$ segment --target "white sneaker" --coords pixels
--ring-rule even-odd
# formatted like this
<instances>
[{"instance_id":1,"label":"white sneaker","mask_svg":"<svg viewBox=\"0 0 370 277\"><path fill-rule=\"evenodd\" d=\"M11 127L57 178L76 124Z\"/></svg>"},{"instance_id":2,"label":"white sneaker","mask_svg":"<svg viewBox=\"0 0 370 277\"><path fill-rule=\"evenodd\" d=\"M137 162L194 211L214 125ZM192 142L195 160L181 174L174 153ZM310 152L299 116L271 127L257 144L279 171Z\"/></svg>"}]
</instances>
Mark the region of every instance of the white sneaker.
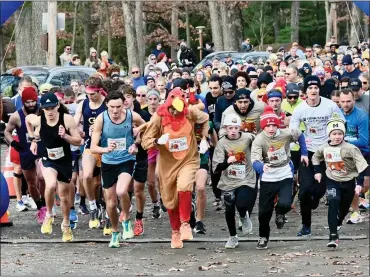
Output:
<instances>
[{"instance_id":1,"label":"white sneaker","mask_svg":"<svg viewBox=\"0 0 370 277\"><path fill-rule=\"evenodd\" d=\"M350 217L347 221L347 224L357 224L362 222L362 217L359 213L355 212L353 212Z\"/></svg>"},{"instance_id":2,"label":"white sneaker","mask_svg":"<svg viewBox=\"0 0 370 277\"><path fill-rule=\"evenodd\" d=\"M244 218L240 217L240 220L242 224L242 235L245 236L249 234L251 234L253 226L252 227L252 223L249 217L249 215L247 211L245 218L244 216Z\"/></svg>"},{"instance_id":3,"label":"white sneaker","mask_svg":"<svg viewBox=\"0 0 370 277\"><path fill-rule=\"evenodd\" d=\"M17 202L16 204L16 208L18 212L27 211L28 209L26 205L25 205L23 201L21 203Z\"/></svg>"},{"instance_id":4,"label":"white sneaker","mask_svg":"<svg viewBox=\"0 0 370 277\"><path fill-rule=\"evenodd\" d=\"M238 245L238 239L237 235L235 236L230 236L225 246L225 248L229 249L233 249L237 247Z\"/></svg>"},{"instance_id":5,"label":"white sneaker","mask_svg":"<svg viewBox=\"0 0 370 277\"><path fill-rule=\"evenodd\" d=\"M30 209L35 210L37 209L37 206L35 202L32 197L25 195L27 196L22 196L22 200L25 206Z\"/></svg>"}]
</instances>

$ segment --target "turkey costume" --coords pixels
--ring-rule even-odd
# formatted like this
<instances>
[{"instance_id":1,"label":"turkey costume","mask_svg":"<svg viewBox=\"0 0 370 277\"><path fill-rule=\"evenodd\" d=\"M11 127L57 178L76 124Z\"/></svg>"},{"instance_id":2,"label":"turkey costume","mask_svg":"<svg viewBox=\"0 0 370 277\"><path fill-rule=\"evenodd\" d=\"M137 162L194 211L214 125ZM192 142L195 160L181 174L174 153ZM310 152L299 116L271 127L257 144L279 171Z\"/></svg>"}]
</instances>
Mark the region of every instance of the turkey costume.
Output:
<instances>
[{"instance_id":1,"label":"turkey costume","mask_svg":"<svg viewBox=\"0 0 370 277\"><path fill-rule=\"evenodd\" d=\"M142 138L142 145L144 149L149 149L153 147L157 147L159 151L159 157L157 163L159 175L160 191L163 202L168 211L169 218L172 231L171 248L183 248L182 240L192 240L192 232L189 223L191 212L192 193L195 180L195 176L200 165L200 161L194 126L196 124L200 124L203 138L207 137L209 128L208 121L209 115L201 111L195 106L188 106L186 99L186 94L179 88L175 88L169 94L164 104L160 106L147 125ZM158 143L161 136L169 133L168 141L162 145Z\"/></svg>"}]
</instances>

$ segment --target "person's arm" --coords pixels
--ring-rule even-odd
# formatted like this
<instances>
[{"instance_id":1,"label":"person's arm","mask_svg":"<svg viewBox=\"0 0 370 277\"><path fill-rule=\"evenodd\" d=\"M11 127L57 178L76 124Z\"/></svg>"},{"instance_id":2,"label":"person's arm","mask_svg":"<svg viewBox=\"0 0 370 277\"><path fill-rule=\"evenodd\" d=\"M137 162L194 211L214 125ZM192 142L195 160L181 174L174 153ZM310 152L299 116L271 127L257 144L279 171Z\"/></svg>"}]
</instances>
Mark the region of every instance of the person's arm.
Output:
<instances>
[{"instance_id":1,"label":"person's arm","mask_svg":"<svg viewBox=\"0 0 370 277\"><path fill-rule=\"evenodd\" d=\"M219 129L219 133L218 134L219 138L220 138L226 135L226 129L223 125L224 123L225 113L222 113L220 125Z\"/></svg>"},{"instance_id":2,"label":"person's arm","mask_svg":"<svg viewBox=\"0 0 370 277\"><path fill-rule=\"evenodd\" d=\"M221 122L221 118L222 114L220 110L220 106L219 99L217 99L215 106L214 122L214 126L217 132L220 130Z\"/></svg>"},{"instance_id":3,"label":"person's arm","mask_svg":"<svg viewBox=\"0 0 370 277\"><path fill-rule=\"evenodd\" d=\"M204 139L208 137L209 129L209 125L208 121L209 119L209 115L206 113L201 111L195 106L194 106L190 108L190 110L191 116L194 122L201 125L202 135L202 139Z\"/></svg>"},{"instance_id":4,"label":"person's arm","mask_svg":"<svg viewBox=\"0 0 370 277\"><path fill-rule=\"evenodd\" d=\"M70 144L72 145L79 146L82 144L82 140L77 128L77 125L74 119L71 115L67 114L64 114L64 119L65 125L69 132L69 134L66 133L61 130L61 137L65 140Z\"/></svg>"},{"instance_id":5,"label":"person's arm","mask_svg":"<svg viewBox=\"0 0 370 277\"><path fill-rule=\"evenodd\" d=\"M222 146L222 143L218 143L215 148L212 161L213 172L216 174L218 174L222 172L223 170L227 169L230 164L227 162L228 158L227 154L225 150Z\"/></svg>"},{"instance_id":6,"label":"person's arm","mask_svg":"<svg viewBox=\"0 0 370 277\"><path fill-rule=\"evenodd\" d=\"M257 140L255 139L252 144L251 151L251 160L253 168L257 173L262 174L263 172L264 165L263 154L262 156L263 151L262 147L259 143L258 138Z\"/></svg>"},{"instance_id":7,"label":"person's arm","mask_svg":"<svg viewBox=\"0 0 370 277\"><path fill-rule=\"evenodd\" d=\"M13 142L13 138L12 133L17 126L20 120L19 113L17 112L11 115L4 131L4 136L6 141L10 144Z\"/></svg>"},{"instance_id":8,"label":"person's arm","mask_svg":"<svg viewBox=\"0 0 370 277\"><path fill-rule=\"evenodd\" d=\"M351 152L353 156L353 160L356 166L357 171L359 174L360 175L356 178L357 184L357 185L363 187L364 185L364 179L362 174L361 173L365 171L369 165L368 165L359 148L355 147L355 149Z\"/></svg>"},{"instance_id":9,"label":"person's arm","mask_svg":"<svg viewBox=\"0 0 370 277\"><path fill-rule=\"evenodd\" d=\"M315 174L320 173L320 174L322 173L321 171L320 164L323 160L324 162L324 156L323 151L324 153L324 149L323 147L319 147L315 152L313 156L312 157L311 161L314 167L314 170Z\"/></svg>"},{"instance_id":10,"label":"person's arm","mask_svg":"<svg viewBox=\"0 0 370 277\"><path fill-rule=\"evenodd\" d=\"M133 118L133 124L136 126L141 126L147 123L145 121L138 113L135 112L132 112ZM136 136L134 133L136 147L137 146L140 144L141 140L141 133L137 133Z\"/></svg>"},{"instance_id":11,"label":"person's arm","mask_svg":"<svg viewBox=\"0 0 370 277\"><path fill-rule=\"evenodd\" d=\"M80 122L82 118L82 112L83 102L85 101L83 101L79 103L77 107L76 112L74 116L75 123L78 125Z\"/></svg>"},{"instance_id":12,"label":"person's arm","mask_svg":"<svg viewBox=\"0 0 370 277\"><path fill-rule=\"evenodd\" d=\"M33 138L35 137L34 132L35 129L40 126L41 122L41 117L34 114L31 114L26 116L26 120L25 120L28 136L29 134L29 137Z\"/></svg>"},{"instance_id":13,"label":"person's arm","mask_svg":"<svg viewBox=\"0 0 370 277\"><path fill-rule=\"evenodd\" d=\"M158 146L156 142L159 137L161 126L161 117L155 113L151 118L151 120L147 123L146 124L147 126L145 131L142 137L142 141L141 144L144 150L147 150L155 146Z\"/></svg>"},{"instance_id":14,"label":"person's arm","mask_svg":"<svg viewBox=\"0 0 370 277\"><path fill-rule=\"evenodd\" d=\"M358 139L356 140L351 140L350 143L361 149L362 148L366 148L368 147L369 139L369 129L368 131L369 125L369 120L368 116L361 113L361 117L360 115L356 120L358 123Z\"/></svg>"},{"instance_id":15,"label":"person's arm","mask_svg":"<svg viewBox=\"0 0 370 277\"><path fill-rule=\"evenodd\" d=\"M103 113L101 113L96 119L94 123L94 130L91 136L91 144L90 149L91 153L96 154L102 154L107 153L109 152L108 147L100 147L99 144L103 127Z\"/></svg>"},{"instance_id":16,"label":"person's arm","mask_svg":"<svg viewBox=\"0 0 370 277\"><path fill-rule=\"evenodd\" d=\"M300 114L299 110L296 109L293 113L290 120L289 127L290 130L300 130L300 122L301 124Z\"/></svg>"}]
</instances>

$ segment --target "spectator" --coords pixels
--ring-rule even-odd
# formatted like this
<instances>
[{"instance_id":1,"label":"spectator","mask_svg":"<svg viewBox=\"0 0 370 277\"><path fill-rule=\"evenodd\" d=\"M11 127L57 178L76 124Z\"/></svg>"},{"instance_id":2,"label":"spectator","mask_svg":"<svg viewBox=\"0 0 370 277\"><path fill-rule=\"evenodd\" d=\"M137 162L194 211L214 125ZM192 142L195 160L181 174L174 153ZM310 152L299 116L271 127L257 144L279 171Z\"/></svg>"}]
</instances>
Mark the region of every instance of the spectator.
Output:
<instances>
[{"instance_id":1,"label":"spectator","mask_svg":"<svg viewBox=\"0 0 370 277\"><path fill-rule=\"evenodd\" d=\"M241 48L241 52L247 52L252 50L253 46L254 45L251 45L249 37L248 39L247 37L243 43L242 42Z\"/></svg>"},{"instance_id":2,"label":"spectator","mask_svg":"<svg viewBox=\"0 0 370 277\"><path fill-rule=\"evenodd\" d=\"M143 85L145 85L144 77L140 76L140 68L137 66L133 66L131 70L131 74L133 82L132 87L136 90L138 86Z\"/></svg>"},{"instance_id":3,"label":"spectator","mask_svg":"<svg viewBox=\"0 0 370 277\"><path fill-rule=\"evenodd\" d=\"M205 46L207 47L203 48L202 47L203 56L204 57L205 57L210 54L214 52L213 46L214 48L214 43L212 42L207 42ZM199 50L202 48L200 47L198 47L198 51Z\"/></svg>"},{"instance_id":4,"label":"spectator","mask_svg":"<svg viewBox=\"0 0 370 277\"><path fill-rule=\"evenodd\" d=\"M72 55L71 61L68 63L67 64L67 65L72 66L79 66L81 61L79 56L77 54L73 54L75 55Z\"/></svg>"},{"instance_id":5,"label":"spectator","mask_svg":"<svg viewBox=\"0 0 370 277\"><path fill-rule=\"evenodd\" d=\"M58 58L60 58L60 62L61 66L63 66L67 64L71 61L72 57L71 50L71 46L68 44L67 44L64 49L64 53Z\"/></svg>"},{"instance_id":6,"label":"spectator","mask_svg":"<svg viewBox=\"0 0 370 277\"><path fill-rule=\"evenodd\" d=\"M101 62L99 58L97 56L97 52L95 48L91 47L90 50L90 54L89 58L87 58L84 65L88 67L95 68L95 69L99 67Z\"/></svg>"},{"instance_id":7,"label":"spectator","mask_svg":"<svg viewBox=\"0 0 370 277\"><path fill-rule=\"evenodd\" d=\"M161 42L157 42L156 45L156 49L153 49L151 52L152 55L153 53L156 57L156 59L159 55L160 54L165 52L162 50L162 44Z\"/></svg>"},{"instance_id":8,"label":"spectator","mask_svg":"<svg viewBox=\"0 0 370 277\"><path fill-rule=\"evenodd\" d=\"M353 63L352 58L350 55L345 55L343 58L342 63L344 66L345 70L342 75L342 77L357 78L360 76L361 72L362 71L357 68L356 69Z\"/></svg>"},{"instance_id":9,"label":"spectator","mask_svg":"<svg viewBox=\"0 0 370 277\"><path fill-rule=\"evenodd\" d=\"M157 56L157 62L156 67L160 68L161 69L161 73L164 72L168 72L169 70L168 66L167 65L167 61L168 59L165 53L163 52L161 53Z\"/></svg>"},{"instance_id":10,"label":"spectator","mask_svg":"<svg viewBox=\"0 0 370 277\"><path fill-rule=\"evenodd\" d=\"M181 49L180 58L181 63L184 68L193 68L196 64L196 60L194 52L189 48L187 46L185 42L182 42L180 45L180 51Z\"/></svg>"},{"instance_id":11,"label":"spectator","mask_svg":"<svg viewBox=\"0 0 370 277\"><path fill-rule=\"evenodd\" d=\"M147 93L149 88L146 86L139 86L136 90L136 99L140 105L142 110L148 106L147 101Z\"/></svg>"},{"instance_id":12,"label":"spectator","mask_svg":"<svg viewBox=\"0 0 370 277\"><path fill-rule=\"evenodd\" d=\"M150 71L150 67L154 68L157 62L157 59L155 54L150 54L148 57L148 64L145 66L144 71L144 75L148 75L149 71Z\"/></svg>"}]
</instances>

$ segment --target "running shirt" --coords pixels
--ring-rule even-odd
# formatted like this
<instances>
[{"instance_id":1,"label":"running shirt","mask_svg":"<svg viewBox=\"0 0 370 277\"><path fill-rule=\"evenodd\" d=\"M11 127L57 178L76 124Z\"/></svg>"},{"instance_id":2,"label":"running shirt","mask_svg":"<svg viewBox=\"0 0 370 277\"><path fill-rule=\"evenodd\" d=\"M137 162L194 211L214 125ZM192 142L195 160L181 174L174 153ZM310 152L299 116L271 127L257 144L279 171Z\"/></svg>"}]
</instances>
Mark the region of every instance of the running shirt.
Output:
<instances>
[{"instance_id":1,"label":"running shirt","mask_svg":"<svg viewBox=\"0 0 370 277\"><path fill-rule=\"evenodd\" d=\"M208 92L205 98L206 98L207 108L209 116L209 120L212 121L214 120L215 111L215 107L218 97L213 97L212 93L210 92Z\"/></svg>"},{"instance_id":2,"label":"running shirt","mask_svg":"<svg viewBox=\"0 0 370 277\"><path fill-rule=\"evenodd\" d=\"M132 134L133 122L132 124L133 119L131 110L126 109L126 117L122 123L117 124L112 122L109 116L108 111L103 111L103 128L101 138L101 147L107 147L110 142L113 141L116 143L116 148L112 151L108 153L104 153L102 156L102 162L106 164L119 164L131 160L136 160L135 155L128 154L128 148L134 143L133 132Z\"/></svg>"},{"instance_id":3,"label":"running shirt","mask_svg":"<svg viewBox=\"0 0 370 277\"><path fill-rule=\"evenodd\" d=\"M100 113L104 112L107 108L105 102L103 102L99 108L95 109L91 109L89 103L90 103L89 99L85 99L83 103L82 109L83 119L83 130L85 134L85 148L89 150L91 143L91 135L89 129L94 123L96 118Z\"/></svg>"},{"instance_id":4,"label":"running shirt","mask_svg":"<svg viewBox=\"0 0 370 277\"><path fill-rule=\"evenodd\" d=\"M322 145L328 141L327 130L326 132L328 120L332 117L333 113L336 113L344 119L344 118L337 104L330 100L320 96L320 102L317 106L313 107L308 105L306 101L302 102L294 111L290 120L289 130L299 130L301 122L305 125L305 129L304 134L306 139L306 143L308 151L314 152Z\"/></svg>"},{"instance_id":5,"label":"running shirt","mask_svg":"<svg viewBox=\"0 0 370 277\"><path fill-rule=\"evenodd\" d=\"M72 153L70 148L70 144L67 141L60 137L59 132L59 126L61 125L65 127L64 118L64 113L60 113L58 122L53 126L48 126L44 113L41 113L41 118L40 137L46 149L44 153L44 158L52 162L55 162L64 166L72 166ZM69 132L66 128L66 133L69 134Z\"/></svg>"}]
</instances>

